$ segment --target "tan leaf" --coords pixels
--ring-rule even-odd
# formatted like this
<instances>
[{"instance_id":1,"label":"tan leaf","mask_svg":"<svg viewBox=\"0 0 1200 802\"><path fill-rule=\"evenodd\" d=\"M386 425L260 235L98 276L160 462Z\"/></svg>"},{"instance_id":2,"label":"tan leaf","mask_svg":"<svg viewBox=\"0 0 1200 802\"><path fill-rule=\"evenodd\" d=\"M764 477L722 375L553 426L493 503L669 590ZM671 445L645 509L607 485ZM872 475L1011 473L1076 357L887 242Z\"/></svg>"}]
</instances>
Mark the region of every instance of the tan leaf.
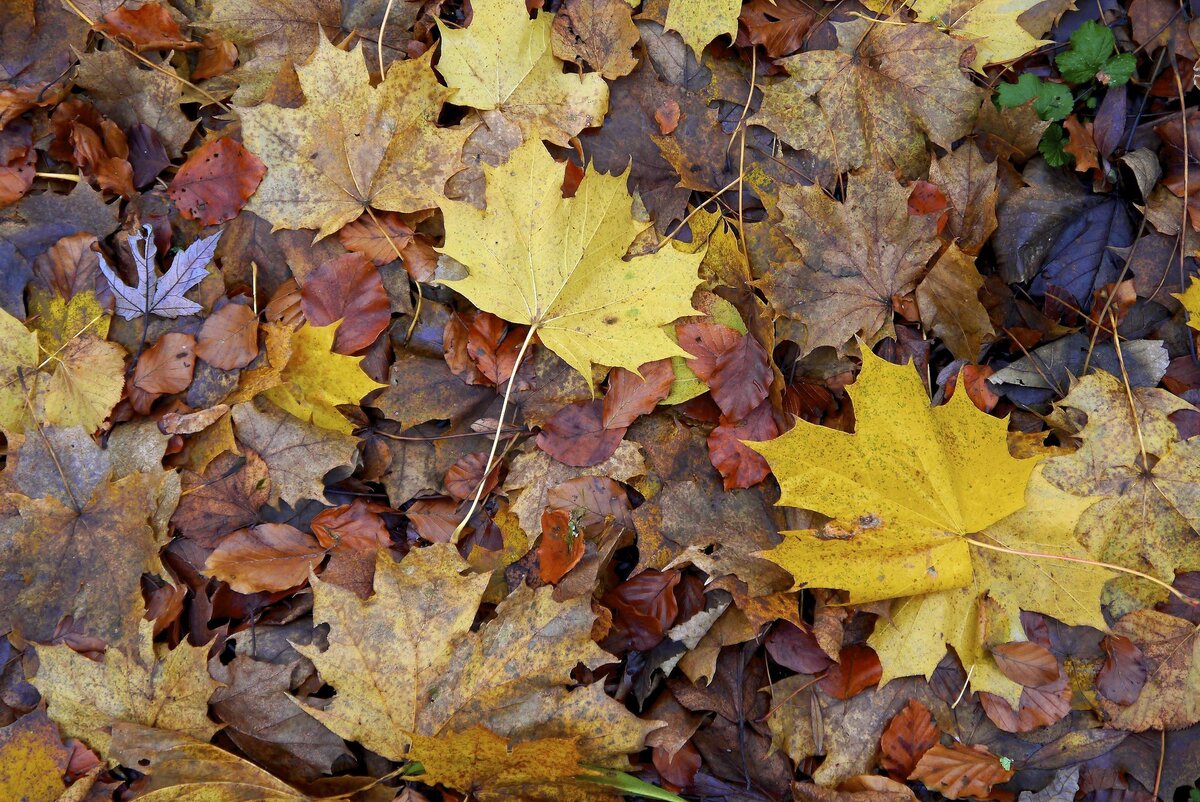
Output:
<instances>
[{"instance_id":1,"label":"tan leaf","mask_svg":"<svg viewBox=\"0 0 1200 802\"><path fill-rule=\"evenodd\" d=\"M959 799L966 796L984 798L989 796L993 785L1007 781L1013 774L1012 770L1004 767L999 759L982 746L970 746L956 742L949 748L937 744L928 750L918 763L909 779L918 779L931 789L939 792L949 799Z\"/></svg>"},{"instance_id":2,"label":"tan leaf","mask_svg":"<svg viewBox=\"0 0 1200 802\"><path fill-rule=\"evenodd\" d=\"M264 591L282 591L303 584L308 578L310 571L319 565L326 552L312 536L286 524L266 523L233 532L223 538L208 558L204 567L204 573L226 582L237 592L249 594Z\"/></svg>"}]
</instances>

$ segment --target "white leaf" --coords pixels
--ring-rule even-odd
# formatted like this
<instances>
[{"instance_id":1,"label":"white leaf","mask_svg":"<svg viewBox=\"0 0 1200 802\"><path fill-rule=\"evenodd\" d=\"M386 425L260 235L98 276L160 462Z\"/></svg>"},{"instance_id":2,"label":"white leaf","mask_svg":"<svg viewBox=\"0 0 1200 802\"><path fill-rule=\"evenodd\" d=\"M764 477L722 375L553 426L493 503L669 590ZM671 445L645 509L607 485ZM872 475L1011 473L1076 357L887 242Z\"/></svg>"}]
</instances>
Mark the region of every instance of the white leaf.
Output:
<instances>
[{"instance_id":1,"label":"white leaf","mask_svg":"<svg viewBox=\"0 0 1200 802\"><path fill-rule=\"evenodd\" d=\"M194 314L202 310L200 305L184 297L184 293L202 281L207 274L207 266L212 260L219 240L223 232L219 231L212 235L194 242L176 256L169 270L159 279L155 267L156 248L151 227L146 224L141 232L130 235L130 248L138 274L138 286L131 287L121 280L107 263L102 254L99 258L99 265L116 299L116 312L128 321L147 313L169 318Z\"/></svg>"}]
</instances>

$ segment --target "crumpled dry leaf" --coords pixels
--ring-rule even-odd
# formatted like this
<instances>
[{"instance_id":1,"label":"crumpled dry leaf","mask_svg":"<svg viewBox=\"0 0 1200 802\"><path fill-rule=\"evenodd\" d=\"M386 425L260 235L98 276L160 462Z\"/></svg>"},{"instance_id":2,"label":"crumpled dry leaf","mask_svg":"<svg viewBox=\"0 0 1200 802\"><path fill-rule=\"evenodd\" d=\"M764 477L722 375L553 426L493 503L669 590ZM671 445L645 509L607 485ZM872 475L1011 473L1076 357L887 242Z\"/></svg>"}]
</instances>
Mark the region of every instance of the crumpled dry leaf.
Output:
<instances>
[{"instance_id":1,"label":"crumpled dry leaf","mask_svg":"<svg viewBox=\"0 0 1200 802\"><path fill-rule=\"evenodd\" d=\"M872 163L896 168L906 177L917 177L929 165L926 138L948 151L952 143L969 132L983 96L958 66L967 44L955 40L927 24L877 24L867 19L836 23L838 50L812 50L780 61L792 78L766 87L762 106L751 120L770 129L793 148L810 151L842 172Z\"/></svg>"}]
</instances>

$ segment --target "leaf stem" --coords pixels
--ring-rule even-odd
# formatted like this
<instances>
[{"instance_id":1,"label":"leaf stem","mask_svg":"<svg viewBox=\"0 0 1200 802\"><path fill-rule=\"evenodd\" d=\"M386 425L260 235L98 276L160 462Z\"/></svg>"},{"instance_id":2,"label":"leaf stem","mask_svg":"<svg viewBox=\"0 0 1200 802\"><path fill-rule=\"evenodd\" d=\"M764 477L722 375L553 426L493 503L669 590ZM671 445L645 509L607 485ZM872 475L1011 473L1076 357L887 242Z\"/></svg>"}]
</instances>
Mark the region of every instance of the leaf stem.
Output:
<instances>
[{"instance_id":1,"label":"leaf stem","mask_svg":"<svg viewBox=\"0 0 1200 802\"><path fill-rule=\"evenodd\" d=\"M478 507L487 483L487 479L493 468L493 464L503 432L505 419L519 370L539 325L535 323L530 325L527 333L516 356L504 395L498 418L496 431L493 437L489 454L477 488L468 511L453 531L450 541L456 543Z\"/></svg>"},{"instance_id":2,"label":"leaf stem","mask_svg":"<svg viewBox=\"0 0 1200 802\"><path fill-rule=\"evenodd\" d=\"M1118 573L1122 573L1140 578L1162 587L1185 603L1194 606L1200 606L1200 601L1184 594L1169 584L1157 578L1143 572L1121 566L1085 558L1037 552L1019 550L980 541L964 535L965 542L980 548L1023 557L1046 559L1070 562L1102 568Z\"/></svg>"}]
</instances>

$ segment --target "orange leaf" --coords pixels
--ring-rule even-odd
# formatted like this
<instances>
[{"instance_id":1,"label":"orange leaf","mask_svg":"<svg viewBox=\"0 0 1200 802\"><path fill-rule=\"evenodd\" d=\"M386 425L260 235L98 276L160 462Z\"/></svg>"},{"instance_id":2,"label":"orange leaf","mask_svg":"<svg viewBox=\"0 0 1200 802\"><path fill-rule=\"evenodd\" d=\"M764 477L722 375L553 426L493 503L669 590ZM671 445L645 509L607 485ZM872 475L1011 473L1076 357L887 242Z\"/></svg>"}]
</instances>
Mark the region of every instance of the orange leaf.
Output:
<instances>
[{"instance_id":1,"label":"orange leaf","mask_svg":"<svg viewBox=\"0 0 1200 802\"><path fill-rule=\"evenodd\" d=\"M949 748L938 745L933 746L922 757L909 778L921 781L928 787L941 793L947 798L953 800L968 796L979 798L988 798L993 785L1007 781L1013 774L1012 770L1006 769L999 759L982 746L969 746L958 742Z\"/></svg>"},{"instance_id":2,"label":"orange leaf","mask_svg":"<svg viewBox=\"0 0 1200 802\"><path fill-rule=\"evenodd\" d=\"M334 339L333 351L349 356L368 348L391 321L391 305L377 268L362 255L351 253L328 260L313 270L304 278L301 290L301 307L305 317L313 326L325 326L341 320Z\"/></svg>"},{"instance_id":3,"label":"orange leaf","mask_svg":"<svg viewBox=\"0 0 1200 802\"><path fill-rule=\"evenodd\" d=\"M228 583L233 590L242 593L254 593L262 591L281 591L300 585L307 580L310 569L315 568L323 559L325 552L312 536L286 524L266 523L231 533L220 542L205 563L205 572Z\"/></svg>"},{"instance_id":4,"label":"orange leaf","mask_svg":"<svg viewBox=\"0 0 1200 802\"><path fill-rule=\"evenodd\" d=\"M150 405L161 395L182 392L191 384L194 372L196 340L190 335L171 331L159 338L152 347L143 352L137 363L130 392L130 401L138 411L144 414L149 411Z\"/></svg>"},{"instance_id":5,"label":"orange leaf","mask_svg":"<svg viewBox=\"0 0 1200 802\"><path fill-rule=\"evenodd\" d=\"M95 25L95 29L123 41L137 51L176 49L196 49L202 47L199 43L193 42L185 37L179 25L164 7L156 3L148 3L135 9L123 5L109 12Z\"/></svg>"},{"instance_id":6,"label":"orange leaf","mask_svg":"<svg viewBox=\"0 0 1200 802\"><path fill-rule=\"evenodd\" d=\"M639 417L651 413L660 401L668 396L675 377L669 358L648 363L640 367L641 377L631 371L621 368L615 369L610 376L607 392L603 400L602 415L603 425L609 429L628 427Z\"/></svg>"},{"instance_id":7,"label":"orange leaf","mask_svg":"<svg viewBox=\"0 0 1200 802\"><path fill-rule=\"evenodd\" d=\"M1001 644L992 649L993 656L998 667L1003 674L1014 682L1027 687L1043 686L1056 680L1060 673L1058 662L1052 653L1045 647L1031 641L1020 641Z\"/></svg>"},{"instance_id":8,"label":"orange leaf","mask_svg":"<svg viewBox=\"0 0 1200 802\"><path fill-rule=\"evenodd\" d=\"M195 354L212 366L221 370L232 370L245 367L258 355L258 319L251 307L237 303L228 303L207 318L200 329Z\"/></svg>"},{"instance_id":9,"label":"orange leaf","mask_svg":"<svg viewBox=\"0 0 1200 802\"><path fill-rule=\"evenodd\" d=\"M841 648L838 663L831 667L819 685L824 692L836 698L845 700L878 683L882 676L882 667L876 652L867 645L855 644Z\"/></svg>"},{"instance_id":10,"label":"orange leaf","mask_svg":"<svg viewBox=\"0 0 1200 802\"><path fill-rule=\"evenodd\" d=\"M880 741L883 767L892 778L907 779L926 752L938 743L940 731L927 707L918 700L910 699L904 708L889 723L882 733Z\"/></svg>"},{"instance_id":11,"label":"orange leaf","mask_svg":"<svg viewBox=\"0 0 1200 802\"><path fill-rule=\"evenodd\" d=\"M577 565L584 555L586 543L578 524L567 510L547 510L542 514L542 536L538 547L539 569L542 580L550 584L555 584L573 568Z\"/></svg>"}]
</instances>

